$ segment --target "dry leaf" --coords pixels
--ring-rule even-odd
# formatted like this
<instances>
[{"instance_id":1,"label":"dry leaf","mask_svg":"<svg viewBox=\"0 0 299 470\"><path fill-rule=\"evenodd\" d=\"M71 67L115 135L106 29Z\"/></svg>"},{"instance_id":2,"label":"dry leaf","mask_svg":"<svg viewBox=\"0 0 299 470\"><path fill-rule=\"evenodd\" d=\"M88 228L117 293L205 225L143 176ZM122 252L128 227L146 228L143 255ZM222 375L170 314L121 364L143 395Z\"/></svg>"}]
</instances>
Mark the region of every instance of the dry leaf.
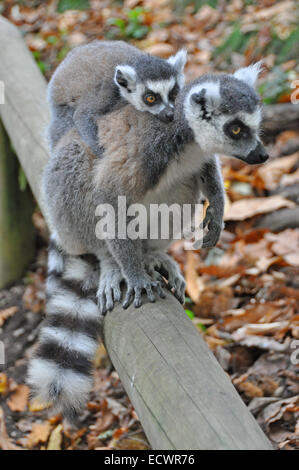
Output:
<instances>
[{"instance_id":1,"label":"dry leaf","mask_svg":"<svg viewBox=\"0 0 299 470\"><path fill-rule=\"evenodd\" d=\"M18 307L14 306L13 306L3 310L0 310L0 327L4 324L7 319L11 317L18 311Z\"/></svg>"},{"instance_id":2,"label":"dry leaf","mask_svg":"<svg viewBox=\"0 0 299 470\"><path fill-rule=\"evenodd\" d=\"M7 404L12 411L17 412L24 412L27 406L29 395L29 387L24 384L20 384L22 385L18 385L16 390L10 397L7 401Z\"/></svg>"},{"instance_id":3,"label":"dry leaf","mask_svg":"<svg viewBox=\"0 0 299 470\"><path fill-rule=\"evenodd\" d=\"M62 438L63 438L62 433L62 428L63 430L62 424L59 424L52 432L50 436L49 441L47 448L47 450L61 450Z\"/></svg>"},{"instance_id":4,"label":"dry leaf","mask_svg":"<svg viewBox=\"0 0 299 470\"><path fill-rule=\"evenodd\" d=\"M0 394L5 395L7 394L8 390L8 379L5 373L0 373Z\"/></svg>"},{"instance_id":5,"label":"dry leaf","mask_svg":"<svg viewBox=\"0 0 299 470\"><path fill-rule=\"evenodd\" d=\"M42 444L46 443L50 434L52 427L50 423L48 422L44 422L46 423L34 423L31 431L27 438L27 446L30 450L31 449L35 447L39 444L42 443Z\"/></svg>"},{"instance_id":6,"label":"dry leaf","mask_svg":"<svg viewBox=\"0 0 299 470\"><path fill-rule=\"evenodd\" d=\"M274 211L284 207L292 208L296 206L292 201L288 200L281 196L276 195L264 198L260 198L244 199L236 201L232 203L229 209L226 213L224 219L228 221L228 220L232 220L241 221L256 215L262 214Z\"/></svg>"},{"instance_id":7,"label":"dry leaf","mask_svg":"<svg viewBox=\"0 0 299 470\"><path fill-rule=\"evenodd\" d=\"M5 450L22 450L21 447L14 445L11 441L8 435L6 430L4 413L2 408L0 405L0 449Z\"/></svg>"}]
</instances>

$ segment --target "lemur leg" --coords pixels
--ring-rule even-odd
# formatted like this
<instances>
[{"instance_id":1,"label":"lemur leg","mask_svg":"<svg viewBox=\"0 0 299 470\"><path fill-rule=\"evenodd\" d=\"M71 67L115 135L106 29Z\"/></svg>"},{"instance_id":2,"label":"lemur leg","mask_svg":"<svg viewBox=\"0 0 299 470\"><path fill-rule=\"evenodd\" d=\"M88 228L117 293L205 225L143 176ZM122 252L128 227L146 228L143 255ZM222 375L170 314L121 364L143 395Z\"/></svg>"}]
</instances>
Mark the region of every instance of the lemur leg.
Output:
<instances>
[{"instance_id":1,"label":"lemur leg","mask_svg":"<svg viewBox=\"0 0 299 470\"><path fill-rule=\"evenodd\" d=\"M98 114L96 107L95 99L87 98L83 103L79 103L77 108L74 113L73 118L76 127L82 139L91 149L93 153L97 156L101 156L101 149L99 145L98 138L98 128L96 122L96 118Z\"/></svg>"},{"instance_id":2,"label":"lemur leg","mask_svg":"<svg viewBox=\"0 0 299 470\"><path fill-rule=\"evenodd\" d=\"M173 292L176 298L183 304L185 300L185 281L180 271L178 264L167 254L161 251L154 251L146 254L145 259L145 266L151 277L155 277L155 272L159 277L159 273L163 275L168 281L168 288L173 289Z\"/></svg>"},{"instance_id":3,"label":"lemur leg","mask_svg":"<svg viewBox=\"0 0 299 470\"><path fill-rule=\"evenodd\" d=\"M106 258L102 258L100 262L100 277L99 281L97 294L100 310L103 315L108 310L112 310L114 306L114 302L119 302L121 299L121 295L122 295L120 286L124 278L120 268L111 256L107 256Z\"/></svg>"},{"instance_id":4,"label":"lemur leg","mask_svg":"<svg viewBox=\"0 0 299 470\"><path fill-rule=\"evenodd\" d=\"M155 302L155 295L152 289L155 289L161 298L165 297L162 287L162 283L158 280L152 279L146 271L143 259L142 244L140 239L134 240L127 238L123 239L106 240L110 252L120 267L127 285L127 291L123 303L122 302L123 308L127 308L130 304L133 297L134 301L134 306L137 308L141 306L142 302L142 293L144 289L150 302Z\"/></svg>"},{"instance_id":5,"label":"lemur leg","mask_svg":"<svg viewBox=\"0 0 299 470\"><path fill-rule=\"evenodd\" d=\"M201 173L201 185L203 194L207 197L209 204L203 224L203 228L208 227L208 233L203 237L202 248L211 247L216 245L219 239L223 225L224 203L225 202L224 195L223 182L218 158L215 155L213 160L205 164L205 165Z\"/></svg>"}]
</instances>

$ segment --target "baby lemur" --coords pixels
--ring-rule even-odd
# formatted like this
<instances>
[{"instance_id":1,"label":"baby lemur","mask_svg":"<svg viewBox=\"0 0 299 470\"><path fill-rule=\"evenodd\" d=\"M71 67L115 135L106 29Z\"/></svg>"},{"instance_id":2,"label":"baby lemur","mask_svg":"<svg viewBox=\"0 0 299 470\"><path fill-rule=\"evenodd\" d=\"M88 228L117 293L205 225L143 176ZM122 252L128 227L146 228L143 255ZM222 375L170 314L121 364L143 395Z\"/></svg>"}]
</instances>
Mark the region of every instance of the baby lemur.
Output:
<instances>
[{"instance_id":1,"label":"baby lemur","mask_svg":"<svg viewBox=\"0 0 299 470\"><path fill-rule=\"evenodd\" d=\"M52 118L49 130L49 139L52 146L56 144L59 139L74 123L81 137L92 150L95 155L100 155L101 151L98 141L96 119L100 116L120 107L129 102L139 111L147 111L157 116L161 121L168 122L172 120L174 113L173 109L176 96L184 81L183 71L186 60L186 50L181 50L167 60L152 56L122 41L100 41L96 40L86 45L80 46L71 51L56 70L49 84L48 97L51 106Z\"/></svg>"},{"instance_id":2,"label":"baby lemur","mask_svg":"<svg viewBox=\"0 0 299 470\"><path fill-rule=\"evenodd\" d=\"M119 285L123 277L128 285L123 306L128 306L132 296L137 307L141 304L141 293L144 288L149 300L154 300L153 288L161 288L157 279L146 266L148 257L153 259L152 269L165 264L171 273L175 270L173 260L168 266L169 260L164 252L171 240L162 240L119 238L117 232L114 239L100 239L95 236L96 209L99 204L108 203L117 209L119 195L127 196L127 204L142 203L147 209L150 204L195 204L202 193L210 200L206 218L209 231L204 238L204 246L217 241L222 225L224 200L222 182L216 153L232 155L250 164L263 163L267 158L267 153L258 136L261 117L259 98L254 89L254 83L258 74L258 65L238 70L234 75L206 75L185 86L177 97L173 122L167 123L159 122L154 115L138 111L130 104L97 119L98 134L101 156L90 161L86 147L75 128L68 131L53 148L44 175L44 193L55 244L49 258L49 276L47 288L50 294L45 325L42 329L39 349L29 368L29 382L41 399L52 402L70 415L84 404L91 382L90 373L92 361L97 347L96 330L99 320L95 299L82 297L81 293L85 282L89 277L90 265L77 256L87 253L93 253L102 263L97 295L102 306L112 309L114 301L120 298Z\"/></svg>"}]
</instances>

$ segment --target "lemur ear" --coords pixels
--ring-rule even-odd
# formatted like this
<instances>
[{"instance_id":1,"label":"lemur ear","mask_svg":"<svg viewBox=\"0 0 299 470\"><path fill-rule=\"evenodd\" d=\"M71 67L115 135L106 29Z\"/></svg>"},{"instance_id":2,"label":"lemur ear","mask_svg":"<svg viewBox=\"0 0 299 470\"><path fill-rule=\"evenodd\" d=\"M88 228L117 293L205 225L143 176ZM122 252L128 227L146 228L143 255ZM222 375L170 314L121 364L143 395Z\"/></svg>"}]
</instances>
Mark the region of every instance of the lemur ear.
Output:
<instances>
[{"instance_id":1,"label":"lemur ear","mask_svg":"<svg viewBox=\"0 0 299 470\"><path fill-rule=\"evenodd\" d=\"M234 73L234 77L247 83L251 86L254 87L257 79L263 67L263 63L264 62L260 61L247 67L242 68L238 70Z\"/></svg>"},{"instance_id":2,"label":"lemur ear","mask_svg":"<svg viewBox=\"0 0 299 470\"><path fill-rule=\"evenodd\" d=\"M207 82L209 83L204 83L200 86L193 89L195 90L191 90L190 96L191 104L195 105L199 105L208 112L213 112L219 107L221 100L219 88L219 84L217 83Z\"/></svg>"},{"instance_id":3,"label":"lemur ear","mask_svg":"<svg viewBox=\"0 0 299 470\"><path fill-rule=\"evenodd\" d=\"M169 57L167 60L168 63L173 66L177 73L182 73L187 60L187 52L185 49L181 49L174 55Z\"/></svg>"},{"instance_id":4,"label":"lemur ear","mask_svg":"<svg viewBox=\"0 0 299 470\"><path fill-rule=\"evenodd\" d=\"M134 90L136 86L137 77L135 71L131 66L127 65L120 65L115 68L114 82L120 87L125 88L130 92Z\"/></svg>"}]
</instances>

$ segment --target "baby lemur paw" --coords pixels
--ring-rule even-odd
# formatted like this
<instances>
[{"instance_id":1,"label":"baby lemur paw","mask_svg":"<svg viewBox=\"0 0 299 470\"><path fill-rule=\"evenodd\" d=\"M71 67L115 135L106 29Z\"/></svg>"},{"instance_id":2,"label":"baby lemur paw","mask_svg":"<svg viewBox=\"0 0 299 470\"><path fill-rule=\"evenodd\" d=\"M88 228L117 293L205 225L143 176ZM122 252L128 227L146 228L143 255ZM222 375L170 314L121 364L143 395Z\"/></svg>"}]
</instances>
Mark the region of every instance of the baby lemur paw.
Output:
<instances>
[{"instance_id":1,"label":"baby lemur paw","mask_svg":"<svg viewBox=\"0 0 299 470\"><path fill-rule=\"evenodd\" d=\"M121 294L122 296L120 285L123 280L123 276L119 267L115 265L116 266L105 267L101 267L101 272L97 294L98 303L100 310L101 314L105 314L107 311L112 310L114 306L114 302L119 302L121 299Z\"/></svg>"},{"instance_id":2,"label":"baby lemur paw","mask_svg":"<svg viewBox=\"0 0 299 470\"><path fill-rule=\"evenodd\" d=\"M220 219L215 216L213 208L209 206L206 213L206 216L203 223L203 228L208 227L208 233L204 236L202 246L202 248L206 248L215 246L220 238L221 232L223 225L222 218Z\"/></svg>"},{"instance_id":3,"label":"baby lemur paw","mask_svg":"<svg viewBox=\"0 0 299 470\"><path fill-rule=\"evenodd\" d=\"M183 277L177 264L170 256L163 252L153 252L146 255L145 260L145 265L147 270L152 277L154 277L156 272L158 275L157 271L165 277L168 281L167 287L171 290L177 299L183 304L185 299L185 281Z\"/></svg>"},{"instance_id":4,"label":"baby lemur paw","mask_svg":"<svg viewBox=\"0 0 299 470\"><path fill-rule=\"evenodd\" d=\"M153 289L155 289L161 298L165 298L165 294L162 287L162 283L158 280L153 279L145 273L144 274L135 279L127 281L127 290L125 298L122 305L125 310L131 304L132 298L135 307L137 308L141 306L142 302L142 292L145 291L148 299L151 302L155 302L156 299L154 294Z\"/></svg>"}]
</instances>

